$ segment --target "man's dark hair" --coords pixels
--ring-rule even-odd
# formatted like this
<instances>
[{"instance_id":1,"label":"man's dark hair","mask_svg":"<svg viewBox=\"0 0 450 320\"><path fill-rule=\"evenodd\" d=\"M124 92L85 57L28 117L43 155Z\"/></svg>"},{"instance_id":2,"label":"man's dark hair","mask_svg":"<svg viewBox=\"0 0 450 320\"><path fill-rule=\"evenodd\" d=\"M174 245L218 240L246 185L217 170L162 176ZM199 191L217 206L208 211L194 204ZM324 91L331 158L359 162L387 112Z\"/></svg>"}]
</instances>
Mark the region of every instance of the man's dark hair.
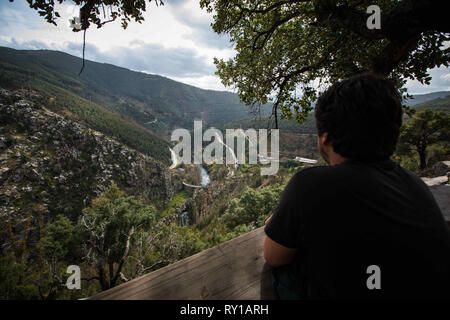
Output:
<instances>
[{"instance_id":1,"label":"man's dark hair","mask_svg":"<svg viewBox=\"0 0 450 320\"><path fill-rule=\"evenodd\" d=\"M398 138L402 121L402 110L401 97L391 81L371 74L365 73L336 83L329 88L319 97L315 109L316 125L319 136L326 132L335 152L344 157L367 162L387 159L393 154Z\"/></svg>"}]
</instances>

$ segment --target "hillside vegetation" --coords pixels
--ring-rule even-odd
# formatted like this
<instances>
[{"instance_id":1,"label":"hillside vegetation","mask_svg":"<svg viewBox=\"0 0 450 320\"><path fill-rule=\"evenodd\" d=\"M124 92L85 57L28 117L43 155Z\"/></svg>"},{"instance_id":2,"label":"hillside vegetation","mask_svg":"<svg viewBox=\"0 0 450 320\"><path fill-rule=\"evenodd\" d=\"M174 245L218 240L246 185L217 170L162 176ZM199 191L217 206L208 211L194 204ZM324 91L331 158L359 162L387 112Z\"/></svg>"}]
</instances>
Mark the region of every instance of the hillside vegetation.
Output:
<instances>
[{"instance_id":1,"label":"hillside vegetation","mask_svg":"<svg viewBox=\"0 0 450 320\"><path fill-rule=\"evenodd\" d=\"M446 96L441 98L438 98L414 105L413 108L414 109L418 111L426 109L429 109L433 111L444 111L448 113L450 113L450 93Z\"/></svg>"},{"instance_id":2,"label":"hillside vegetation","mask_svg":"<svg viewBox=\"0 0 450 320\"><path fill-rule=\"evenodd\" d=\"M174 192L175 181L162 163L133 150L98 132L50 111L30 96L26 98L24 95L1 90L0 95L0 149L1 153L0 164L0 199L3 204L0 208L1 216L8 220L20 220L29 216L37 216L43 213L47 218L62 214L76 220L83 207L112 183L116 183L129 194L142 196L148 201L154 200L163 204L169 200Z\"/></svg>"}]
</instances>

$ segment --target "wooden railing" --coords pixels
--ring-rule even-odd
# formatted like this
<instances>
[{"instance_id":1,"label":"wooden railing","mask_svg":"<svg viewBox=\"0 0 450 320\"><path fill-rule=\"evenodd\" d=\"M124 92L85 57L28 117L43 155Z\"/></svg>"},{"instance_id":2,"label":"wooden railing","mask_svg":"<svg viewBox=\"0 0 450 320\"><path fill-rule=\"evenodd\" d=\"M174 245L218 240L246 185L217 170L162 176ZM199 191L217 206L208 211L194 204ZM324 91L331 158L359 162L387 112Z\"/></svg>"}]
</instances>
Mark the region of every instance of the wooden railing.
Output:
<instances>
[{"instance_id":1,"label":"wooden railing","mask_svg":"<svg viewBox=\"0 0 450 320\"><path fill-rule=\"evenodd\" d=\"M175 300L207 299L228 300L247 299L251 300L260 299L272 299L270 276L270 267L266 265L263 255L263 242L265 234L262 227L253 231L177 262L113 288L100 293L89 299L147 299L158 300L162 299Z\"/></svg>"},{"instance_id":2,"label":"wooden railing","mask_svg":"<svg viewBox=\"0 0 450 320\"><path fill-rule=\"evenodd\" d=\"M89 299L148 299L157 300L166 299L187 300L206 299L229 300L250 299L248 300L272 299L270 272L271 268L266 264L263 255L263 244L265 235L263 227L209 249L148 274L100 293ZM439 204L447 222L450 228L450 203L449 196L450 186L444 185L430 188Z\"/></svg>"}]
</instances>

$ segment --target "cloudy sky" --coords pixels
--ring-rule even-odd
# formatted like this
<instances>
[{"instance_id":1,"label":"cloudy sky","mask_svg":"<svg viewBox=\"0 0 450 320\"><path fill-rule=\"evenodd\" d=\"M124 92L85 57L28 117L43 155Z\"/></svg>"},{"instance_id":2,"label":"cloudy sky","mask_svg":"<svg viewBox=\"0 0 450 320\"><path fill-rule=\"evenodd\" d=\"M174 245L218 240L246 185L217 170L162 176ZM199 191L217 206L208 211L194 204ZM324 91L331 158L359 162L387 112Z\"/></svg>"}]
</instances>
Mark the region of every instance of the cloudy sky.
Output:
<instances>
[{"instance_id":1,"label":"cloudy sky","mask_svg":"<svg viewBox=\"0 0 450 320\"><path fill-rule=\"evenodd\" d=\"M104 62L139 71L166 76L172 79L207 89L222 90L231 90L222 85L219 78L215 75L214 57L227 59L233 57L235 53L226 35L217 35L211 29L212 15L199 8L199 0L166 0L164 6L156 7L153 3L147 6L147 11L144 15L145 21L141 24L131 22L126 31L122 29L119 21L107 24L100 29L93 26L86 32L86 59L98 62ZM12 4L5 0L0 0L0 45L20 49L49 49L62 51L81 57L82 51L82 32L72 32L68 20L78 14L77 8L70 0L56 7L61 16L57 21L58 26L51 25L30 8L25 0L15 0ZM416 94L450 90L450 71L446 68L432 70L433 79L430 86L423 86L417 82L408 82L409 93Z\"/></svg>"}]
</instances>

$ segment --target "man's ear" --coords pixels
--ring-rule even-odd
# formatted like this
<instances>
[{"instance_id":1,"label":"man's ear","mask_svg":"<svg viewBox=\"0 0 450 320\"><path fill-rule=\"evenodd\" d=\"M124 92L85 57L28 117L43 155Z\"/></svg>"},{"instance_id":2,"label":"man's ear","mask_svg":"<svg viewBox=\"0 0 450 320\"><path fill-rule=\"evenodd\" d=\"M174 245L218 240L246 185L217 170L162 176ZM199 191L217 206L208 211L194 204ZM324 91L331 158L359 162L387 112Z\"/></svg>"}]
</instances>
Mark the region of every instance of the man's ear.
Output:
<instances>
[{"instance_id":1,"label":"man's ear","mask_svg":"<svg viewBox=\"0 0 450 320\"><path fill-rule=\"evenodd\" d=\"M328 136L328 132L324 132L319 138L321 142L322 145L327 145L329 142Z\"/></svg>"}]
</instances>

